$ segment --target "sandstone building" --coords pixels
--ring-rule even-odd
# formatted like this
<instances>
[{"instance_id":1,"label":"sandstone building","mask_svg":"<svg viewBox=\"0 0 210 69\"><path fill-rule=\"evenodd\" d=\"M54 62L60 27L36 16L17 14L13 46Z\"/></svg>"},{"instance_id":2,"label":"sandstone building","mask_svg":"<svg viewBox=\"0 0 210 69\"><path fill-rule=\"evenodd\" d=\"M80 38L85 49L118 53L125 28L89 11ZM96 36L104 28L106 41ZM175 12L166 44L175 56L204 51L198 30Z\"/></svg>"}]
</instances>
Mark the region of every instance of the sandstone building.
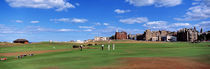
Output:
<instances>
[{"instance_id":1,"label":"sandstone building","mask_svg":"<svg viewBox=\"0 0 210 69\"><path fill-rule=\"evenodd\" d=\"M147 41L167 41L167 35L169 37L176 36L176 32L164 31L156 31L146 30L143 35L145 37L143 39Z\"/></svg>"},{"instance_id":2,"label":"sandstone building","mask_svg":"<svg viewBox=\"0 0 210 69\"><path fill-rule=\"evenodd\" d=\"M132 40L136 40L136 35L132 34L128 34L128 39Z\"/></svg>"},{"instance_id":3,"label":"sandstone building","mask_svg":"<svg viewBox=\"0 0 210 69\"><path fill-rule=\"evenodd\" d=\"M150 30L146 30L144 33L144 37L146 38L143 38L147 41L153 40L152 39L152 32Z\"/></svg>"},{"instance_id":4,"label":"sandstone building","mask_svg":"<svg viewBox=\"0 0 210 69\"><path fill-rule=\"evenodd\" d=\"M115 39L118 40L123 40L127 39L127 33L123 31L121 32L116 32L115 35Z\"/></svg>"}]
</instances>

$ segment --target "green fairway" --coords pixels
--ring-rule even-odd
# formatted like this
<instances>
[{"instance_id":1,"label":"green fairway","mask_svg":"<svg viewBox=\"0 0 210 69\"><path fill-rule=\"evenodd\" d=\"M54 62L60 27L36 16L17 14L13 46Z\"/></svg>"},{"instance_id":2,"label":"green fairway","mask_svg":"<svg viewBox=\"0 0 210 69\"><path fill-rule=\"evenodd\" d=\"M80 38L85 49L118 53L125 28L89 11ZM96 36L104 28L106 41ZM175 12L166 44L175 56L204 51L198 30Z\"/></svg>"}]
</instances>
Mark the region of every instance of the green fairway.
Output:
<instances>
[{"instance_id":1,"label":"green fairway","mask_svg":"<svg viewBox=\"0 0 210 69\"><path fill-rule=\"evenodd\" d=\"M0 68L3 69L36 69L49 68L54 67L52 68L67 69L90 69L96 67L110 66L121 65L116 63L121 62L117 59L124 57L183 57L194 58L198 59L197 61L208 63L210 64L210 43L206 42L200 43L195 43L179 42L175 42L173 43L121 43L115 44L116 48L113 52L113 50L109 51L107 49L107 44L105 45L105 49L103 52L100 47L100 45L96 46L90 46L94 48L92 49L85 49L81 51L77 49L73 49L72 51L59 52L55 52L40 54L35 54L35 56L29 56L25 57L22 59L15 59L16 56L8 57L8 61L0 61ZM66 49L72 49L73 44L69 43L38 43L36 44L30 44L21 46L9 47L0 47L0 53L17 52L30 51L45 50Z\"/></svg>"}]
</instances>

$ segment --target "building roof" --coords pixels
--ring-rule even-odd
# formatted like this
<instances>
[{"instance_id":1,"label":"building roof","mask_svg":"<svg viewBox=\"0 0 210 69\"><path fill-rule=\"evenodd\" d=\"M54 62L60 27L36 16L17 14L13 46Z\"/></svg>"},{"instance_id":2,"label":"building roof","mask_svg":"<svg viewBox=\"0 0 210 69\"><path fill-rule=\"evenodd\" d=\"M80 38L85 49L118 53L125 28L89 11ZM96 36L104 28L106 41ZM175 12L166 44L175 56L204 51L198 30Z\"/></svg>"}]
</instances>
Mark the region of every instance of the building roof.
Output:
<instances>
[{"instance_id":1,"label":"building roof","mask_svg":"<svg viewBox=\"0 0 210 69\"><path fill-rule=\"evenodd\" d=\"M24 39L17 39L13 41L23 41L28 42L28 40Z\"/></svg>"}]
</instances>

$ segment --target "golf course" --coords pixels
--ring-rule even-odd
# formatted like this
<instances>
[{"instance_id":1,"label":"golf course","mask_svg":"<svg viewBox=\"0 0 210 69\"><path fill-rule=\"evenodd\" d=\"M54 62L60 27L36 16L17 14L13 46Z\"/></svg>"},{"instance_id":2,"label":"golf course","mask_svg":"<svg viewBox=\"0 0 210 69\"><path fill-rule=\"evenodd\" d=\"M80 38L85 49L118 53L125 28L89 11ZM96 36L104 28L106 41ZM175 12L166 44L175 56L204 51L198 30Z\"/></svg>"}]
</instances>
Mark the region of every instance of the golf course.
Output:
<instances>
[{"instance_id":1,"label":"golf course","mask_svg":"<svg viewBox=\"0 0 210 69\"><path fill-rule=\"evenodd\" d=\"M158 69L210 69L210 43L208 42L195 43L185 42L162 42L148 43L144 42L122 43L102 43L95 45L89 46L85 46L81 52L79 48L73 48L73 45L79 45L81 44L69 43L65 42L61 43L57 42L53 43L45 42L39 42L41 43L23 44L1 44L0 47L0 58L6 58L8 59L4 61L0 61L0 69L149 69L153 68ZM17 58L18 55L22 55L24 54L35 54L32 56L26 56L22 58ZM104 44L104 50L101 50L101 45ZM115 45L115 49L113 51L113 44ZM108 50L108 45L110 45L110 50Z\"/></svg>"}]
</instances>

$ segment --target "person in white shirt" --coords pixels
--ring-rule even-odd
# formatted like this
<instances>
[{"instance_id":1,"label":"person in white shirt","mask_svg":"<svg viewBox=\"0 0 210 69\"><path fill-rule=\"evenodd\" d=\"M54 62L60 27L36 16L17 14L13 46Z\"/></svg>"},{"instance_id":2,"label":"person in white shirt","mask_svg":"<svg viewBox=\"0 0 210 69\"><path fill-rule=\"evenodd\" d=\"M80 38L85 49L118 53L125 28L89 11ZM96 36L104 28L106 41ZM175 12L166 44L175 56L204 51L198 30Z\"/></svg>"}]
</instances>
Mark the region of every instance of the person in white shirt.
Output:
<instances>
[{"instance_id":1,"label":"person in white shirt","mask_svg":"<svg viewBox=\"0 0 210 69\"><path fill-rule=\"evenodd\" d=\"M110 45L108 45L108 49L110 52Z\"/></svg>"},{"instance_id":2,"label":"person in white shirt","mask_svg":"<svg viewBox=\"0 0 210 69\"><path fill-rule=\"evenodd\" d=\"M115 50L115 44L113 44L113 50Z\"/></svg>"},{"instance_id":3,"label":"person in white shirt","mask_svg":"<svg viewBox=\"0 0 210 69\"><path fill-rule=\"evenodd\" d=\"M104 50L104 45L101 46L102 50Z\"/></svg>"},{"instance_id":4,"label":"person in white shirt","mask_svg":"<svg viewBox=\"0 0 210 69\"><path fill-rule=\"evenodd\" d=\"M83 45L80 45L80 51L82 51L83 47Z\"/></svg>"}]
</instances>

